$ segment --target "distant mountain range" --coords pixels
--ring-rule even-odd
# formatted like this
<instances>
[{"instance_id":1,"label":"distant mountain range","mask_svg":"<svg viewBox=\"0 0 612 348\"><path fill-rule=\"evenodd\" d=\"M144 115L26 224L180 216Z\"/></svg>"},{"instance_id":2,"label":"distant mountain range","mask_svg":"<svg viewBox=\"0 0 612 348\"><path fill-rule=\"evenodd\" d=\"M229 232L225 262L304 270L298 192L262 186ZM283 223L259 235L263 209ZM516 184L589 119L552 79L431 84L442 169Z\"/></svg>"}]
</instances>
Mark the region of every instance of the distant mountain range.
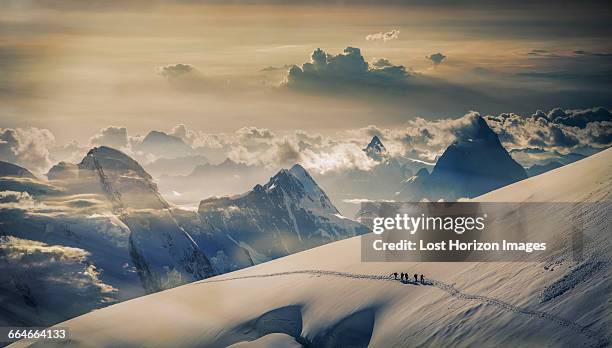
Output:
<instances>
[{"instance_id":1,"label":"distant mountain range","mask_svg":"<svg viewBox=\"0 0 612 348\"><path fill-rule=\"evenodd\" d=\"M264 185L259 185L239 196L203 200L197 212L174 207L160 195L155 182L139 163L120 151L104 146L90 150L79 164L59 163L48 172L48 182L36 179L24 168L0 161L0 219L3 223L0 227L0 291L11 304L1 308L15 308L11 313L0 313L0 325L48 325L105 305L249 266L325 243L367 232L366 226L342 217L326 195L303 168L297 165L289 170L281 170ZM35 265L29 262L6 262L23 254L23 249L36 250L39 255ZM56 300L57 296L76 299L72 306Z\"/></svg>"},{"instance_id":2,"label":"distant mountain range","mask_svg":"<svg viewBox=\"0 0 612 348\"><path fill-rule=\"evenodd\" d=\"M433 166L424 162L390 156L381 139L375 136L362 151L375 163L370 170L352 170L315 176L316 180L300 165L280 170L269 179L268 169L234 162L228 159L219 164L200 163L189 175L162 176L159 183L134 159L117 150L103 146L91 149L79 164L60 162L47 172L48 181L38 179L28 170L12 163L0 162L0 286L2 308L10 308L0 315L0 325L48 325L106 305L253 265L327 243L368 232L366 227L341 215L332 200L341 205L344 211L357 211L361 200L452 200L480 195L561 165L562 161L532 167L526 172L502 146L497 136L481 117L475 117L470 132L459 135ZM156 144L175 143L177 149L184 148L181 143L157 132L147 137L146 147L156 148ZM179 205L181 196L200 203L192 209L183 209L169 202L166 196ZM70 303L55 301L58 297L76 299Z\"/></svg>"},{"instance_id":3,"label":"distant mountain range","mask_svg":"<svg viewBox=\"0 0 612 348\"><path fill-rule=\"evenodd\" d=\"M196 206L201 199L213 196L222 196L240 193L248 190L258 183L263 182L273 175L274 171L261 166L249 165L235 162L230 159L227 159L218 164L205 163L197 165L186 175L163 175L159 177L158 182L160 192L170 201L178 205L192 204Z\"/></svg>"}]
</instances>

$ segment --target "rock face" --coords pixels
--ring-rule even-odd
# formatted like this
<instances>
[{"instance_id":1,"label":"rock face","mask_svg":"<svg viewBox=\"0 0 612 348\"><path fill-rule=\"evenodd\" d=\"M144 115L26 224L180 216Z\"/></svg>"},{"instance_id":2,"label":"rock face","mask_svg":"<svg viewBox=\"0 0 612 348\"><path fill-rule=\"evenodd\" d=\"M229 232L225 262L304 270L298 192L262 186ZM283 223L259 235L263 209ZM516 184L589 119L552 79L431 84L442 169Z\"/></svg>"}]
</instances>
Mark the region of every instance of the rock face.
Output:
<instances>
[{"instance_id":1,"label":"rock face","mask_svg":"<svg viewBox=\"0 0 612 348\"><path fill-rule=\"evenodd\" d=\"M257 185L250 191L238 196L206 199L200 202L198 213L201 220L211 227L213 234L232 240L236 248L242 248L254 263L258 263L333 241L367 232L367 228L359 223L342 217L326 195L319 187L305 169L296 164L290 170L282 169L264 185Z\"/></svg>"},{"instance_id":2,"label":"rock face","mask_svg":"<svg viewBox=\"0 0 612 348\"><path fill-rule=\"evenodd\" d=\"M212 276L214 272L209 261L190 235L179 225L169 209L169 204L161 197L151 176L135 161L118 150L106 147L99 147L91 150L78 166L80 169L92 171L97 174L102 190L111 202L116 213L131 231L129 243L131 256L143 286L147 292L153 292Z\"/></svg>"},{"instance_id":3,"label":"rock face","mask_svg":"<svg viewBox=\"0 0 612 348\"><path fill-rule=\"evenodd\" d=\"M0 177L14 177L29 178L34 179L35 177L30 171L22 167L15 164L3 161L0 161Z\"/></svg>"},{"instance_id":4,"label":"rock face","mask_svg":"<svg viewBox=\"0 0 612 348\"><path fill-rule=\"evenodd\" d=\"M468 133L458 135L457 140L448 147L436 163L431 174L420 172L413 179L408 181L400 196L403 200L420 200L424 198L431 200L455 200L461 198L471 198L527 178L524 168L514 161L501 144L498 137L488 126L483 118L477 116L472 119L473 124Z\"/></svg>"}]
</instances>

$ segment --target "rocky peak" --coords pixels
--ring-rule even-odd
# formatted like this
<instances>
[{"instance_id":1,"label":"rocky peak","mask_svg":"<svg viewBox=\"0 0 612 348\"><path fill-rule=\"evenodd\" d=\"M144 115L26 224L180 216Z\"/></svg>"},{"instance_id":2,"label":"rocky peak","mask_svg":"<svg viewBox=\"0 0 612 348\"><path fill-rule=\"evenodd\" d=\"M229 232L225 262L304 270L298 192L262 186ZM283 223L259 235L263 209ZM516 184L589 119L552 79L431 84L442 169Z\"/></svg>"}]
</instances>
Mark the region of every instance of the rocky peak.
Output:
<instances>
[{"instance_id":1,"label":"rocky peak","mask_svg":"<svg viewBox=\"0 0 612 348\"><path fill-rule=\"evenodd\" d=\"M373 159L373 160L380 161L387 155L387 151L378 136L375 135L367 146L367 147L362 150L369 156L367 157L369 157Z\"/></svg>"},{"instance_id":2,"label":"rocky peak","mask_svg":"<svg viewBox=\"0 0 612 348\"><path fill-rule=\"evenodd\" d=\"M151 179L151 176L141 167L139 163L127 155L120 151L106 146L99 146L91 149L78 165L80 169L98 170L98 167L105 171L110 171L122 173L131 172L135 173L144 178Z\"/></svg>"}]
</instances>

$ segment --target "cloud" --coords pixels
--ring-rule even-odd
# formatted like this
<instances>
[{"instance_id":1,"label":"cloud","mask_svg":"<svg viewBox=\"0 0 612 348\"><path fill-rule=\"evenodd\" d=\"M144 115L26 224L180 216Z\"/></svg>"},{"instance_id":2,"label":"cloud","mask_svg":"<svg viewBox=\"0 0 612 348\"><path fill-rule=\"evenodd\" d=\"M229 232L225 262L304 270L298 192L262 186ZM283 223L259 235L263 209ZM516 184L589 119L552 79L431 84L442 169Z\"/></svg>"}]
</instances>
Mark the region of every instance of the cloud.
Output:
<instances>
[{"instance_id":1,"label":"cloud","mask_svg":"<svg viewBox=\"0 0 612 348\"><path fill-rule=\"evenodd\" d=\"M364 59L359 48L347 47L343 52L335 56L327 53L320 49L316 49L311 56L311 61L300 66L294 66L289 70L286 80L287 87L322 89L328 88L337 89L337 87L377 87L390 88L405 84L408 73L404 66L391 64L388 60L377 60L372 66Z\"/></svg>"},{"instance_id":2,"label":"cloud","mask_svg":"<svg viewBox=\"0 0 612 348\"><path fill-rule=\"evenodd\" d=\"M390 60L383 58L379 58L381 59L375 59L372 63L373 66L377 68L381 68L390 67L394 65L389 61Z\"/></svg>"},{"instance_id":3,"label":"cloud","mask_svg":"<svg viewBox=\"0 0 612 348\"><path fill-rule=\"evenodd\" d=\"M552 110L546 115L547 119L555 123L581 128L585 128L589 123L596 122L603 122L605 121L612 122L612 115L610 111L601 107L595 107L595 108L579 110L564 110L560 108L556 108Z\"/></svg>"},{"instance_id":4,"label":"cloud","mask_svg":"<svg viewBox=\"0 0 612 348\"><path fill-rule=\"evenodd\" d=\"M68 162L73 163L79 162L86 154L91 147L80 145L76 140L73 140L63 145L55 146L50 149L50 155L54 164L60 161L64 161Z\"/></svg>"},{"instance_id":5,"label":"cloud","mask_svg":"<svg viewBox=\"0 0 612 348\"><path fill-rule=\"evenodd\" d=\"M302 159L301 153L298 147L287 139L283 139L285 140L275 143L275 155L278 160L279 164L283 166L290 166L296 163L301 163Z\"/></svg>"},{"instance_id":6,"label":"cloud","mask_svg":"<svg viewBox=\"0 0 612 348\"><path fill-rule=\"evenodd\" d=\"M527 52L528 57L541 58L559 58L563 56L544 49L532 49L531 51Z\"/></svg>"},{"instance_id":7,"label":"cloud","mask_svg":"<svg viewBox=\"0 0 612 348\"><path fill-rule=\"evenodd\" d=\"M44 204L40 202L35 200L30 194L26 192L5 190L7 191L0 191L0 209L13 209L32 210L36 210L48 208Z\"/></svg>"},{"instance_id":8,"label":"cloud","mask_svg":"<svg viewBox=\"0 0 612 348\"><path fill-rule=\"evenodd\" d=\"M286 65L280 66L268 66L260 70L263 72L272 72L282 70L280 71L285 71L289 69L293 65L284 64Z\"/></svg>"},{"instance_id":9,"label":"cloud","mask_svg":"<svg viewBox=\"0 0 612 348\"><path fill-rule=\"evenodd\" d=\"M218 81L214 81L204 76L194 65L179 63L159 67L155 69L158 74L166 79L170 86L184 92L192 92L196 93L203 92L214 92L219 90L217 89L227 87ZM229 81L225 79L224 83L229 83Z\"/></svg>"},{"instance_id":10,"label":"cloud","mask_svg":"<svg viewBox=\"0 0 612 348\"><path fill-rule=\"evenodd\" d=\"M433 65L436 66L442 63L442 62L448 57L443 54L438 52L425 57L429 60L432 61Z\"/></svg>"},{"instance_id":11,"label":"cloud","mask_svg":"<svg viewBox=\"0 0 612 348\"><path fill-rule=\"evenodd\" d=\"M129 140L127 128L123 127L109 126L100 131L100 133L95 135L90 138L90 144L94 146L101 145L109 146L115 148L124 148L128 146Z\"/></svg>"},{"instance_id":12,"label":"cloud","mask_svg":"<svg viewBox=\"0 0 612 348\"><path fill-rule=\"evenodd\" d=\"M0 160L6 161L20 165L32 171L41 173L51 166L50 154L49 149L55 144L55 137L49 130L32 127L27 128L0 128Z\"/></svg>"},{"instance_id":13,"label":"cloud","mask_svg":"<svg viewBox=\"0 0 612 348\"><path fill-rule=\"evenodd\" d=\"M612 57L612 53L611 53L591 52L583 50L576 50L572 52L576 55L602 57Z\"/></svg>"},{"instance_id":14,"label":"cloud","mask_svg":"<svg viewBox=\"0 0 612 348\"><path fill-rule=\"evenodd\" d=\"M612 119L609 110L602 108L596 108L580 110L564 110L556 108L547 113L539 111L529 116L523 116L512 113L504 113L497 116L488 116L487 120L495 132L499 134L501 141L508 150L517 149L523 149L536 147L548 151L554 151L562 153L583 149L601 149L612 145Z\"/></svg>"},{"instance_id":15,"label":"cloud","mask_svg":"<svg viewBox=\"0 0 612 348\"><path fill-rule=\"evenodd\" d=\"M381 32L367 35L365 39L369 41L382 41L384 42L396 39L400 38L399 37L400 31L396 29L386 32Z\"/></svg>"},{"instance_id":16,"label":"cloud","mask_svg":"<svg viewBox=\"0 0 612 348\"><path fill-rule=\"evenodd\" d=\"M111 304L117 301L117 289L100 280L100 270L94 266L89 253L82 249L60 245L53 245L31 240L8 236L0 236L0 254L3 260L0 264L0 291L5 299L15 304L26 302L16 317L51 326L59 318L69 318L97 308Z\"/></svg>"},{"instance_id":17,"label":"cloud","mask_svg":"<svg viewBox=\"0 0 612 348\"><path fill-rule=\"evenodd\" d=\"M259 128L251 126L252 127L243 127L235 132L242 138L246 140L253 140L272 139L275 134L268 129L263 128Z\"/></svg>"},{"instance_id":18,"label":"cloud","mask_svg":"<svg viewBox=\"0 0 612 348\"><path fill-rule=\"evenodd\" d=\"M304 130L278 131L257 127L243 127L233 132L212 134L190 128L182 123L174 127L167 133L179 138L192 147L195 155L203 155L212 163L219 163L228 157L236 162L264 167L268 169L276 169L298 163L317 173L355 169L368 170L377 165L362 150L373 136L379 136L391 157L414 159L427 162L435 162L447 147L458 138L471 137L481 117L486 121L508 151L536 148L544 152L566 154L570 152L589 154L612 145L612 113L608 109L596 107L588 109L567 109L555 108L547 112L539 111L525 116L514 113L481 116L478 112L470 112L461 117L431 120L418 117L407 121L400 127L385 128L373 125L355 129L346 129L333 134L322 135ZM92 143L126 147L124 151L145 165L156 158L151 154L134 151L134 146L141 140L130 136L126 127L108 126L92 137ZM15 152L7 144L24 142L17 139L33 133L14 130L5 130L1 133L4 144L2 157L13 156ZM46 164L49 158L41 155L40 146L25 147L34 150L34 154L19 152L21 158L39 158ZM64 153L81 152L86 149L72 142ZM45 138L53 140L53 135L49 133ZM177 158L185 155L176 153Z\"/></svg>"},{"instance_id":19,"label":"cloud","mask_svg":"<svg viewBox=\"0 0 612 348\"><path fill-rule=\"evenodd\" d=\"M170 130L169 134L181 138L187 144L194 148L203 147L214 149L218 149L222 148L226 145L222 136L214 134L206 133L201 131L189 129L185 124L179 124Z\"/></svg>"},{"instance_id":20,"label":"cloud","mask_svg":"<svg viewBox=\"0 0 612 348\"><path fill-rule=\"evenodd\" d=\"M168 65L159 67L156 69L157 73L169 79L172 79L191 74L197 72L197 69L192 65L179 63L177 64Z\"/></svg>"}]
</instances>

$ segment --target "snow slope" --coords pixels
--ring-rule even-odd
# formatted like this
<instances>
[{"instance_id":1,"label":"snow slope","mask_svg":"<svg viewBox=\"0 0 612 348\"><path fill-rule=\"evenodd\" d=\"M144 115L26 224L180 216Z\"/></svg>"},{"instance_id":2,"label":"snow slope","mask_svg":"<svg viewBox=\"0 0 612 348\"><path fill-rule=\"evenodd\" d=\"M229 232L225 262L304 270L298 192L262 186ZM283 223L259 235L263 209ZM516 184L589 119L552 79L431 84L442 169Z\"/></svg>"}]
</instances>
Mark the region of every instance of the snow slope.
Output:
<instances>
[{"instance_id":1,"label":"snow slope","mask_svg":"<svg viewBox=\"0 0 612 348\"><path fill-rule=\"evenodd\" d=\"M500 189L478 198L483 201L548 202L600 202L603 209L588 211L587 248L593 251L582 261L576 262L563 253L534 262L512 263L361 263L359 237L336 242L245 269L132 300L92 312L58 325L70 328L70 343L62 346L131 347L214 347L297 346L335 347L480 346L488 347L501 346L606 346L610 344L610 279L609 214L612 177L612 150L609 149L586 159ZM391 272L423 273L429 280L429 285L403 284L388 277ZM576 219L585 215L579 204L567 214ZM558 234L570 234L570 226L565 230L558 230ZM13 347L29 346L20 342Z\"/></svg>"}]
</instances>

